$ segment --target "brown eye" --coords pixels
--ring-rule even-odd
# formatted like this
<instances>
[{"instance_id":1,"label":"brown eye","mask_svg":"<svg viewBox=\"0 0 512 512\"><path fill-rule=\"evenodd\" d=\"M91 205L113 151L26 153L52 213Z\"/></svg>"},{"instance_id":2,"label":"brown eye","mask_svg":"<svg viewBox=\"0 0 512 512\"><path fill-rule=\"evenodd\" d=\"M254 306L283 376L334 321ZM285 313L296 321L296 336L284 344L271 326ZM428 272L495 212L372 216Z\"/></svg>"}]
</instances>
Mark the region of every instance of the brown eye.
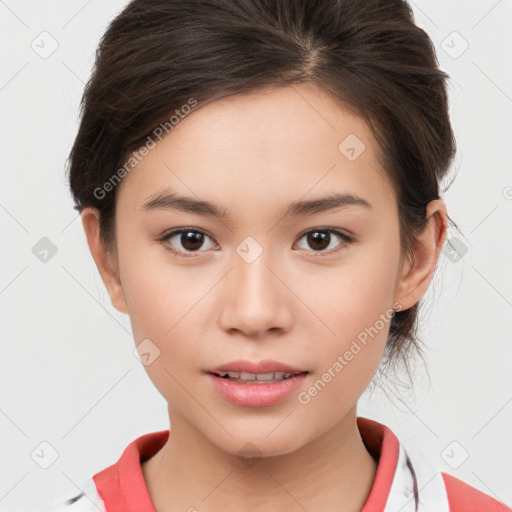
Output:
<instances>
[{"instance_id":1,"label":"brown eye","mask_svg":"<svg viewBox=\"0 0 512 512\"><path fill-rule=\"evenodd\" d=\"M200 248L204 242L204 236L202 233L189 231L183 231L180 236L179 240L182 245L186 250L190 251L194 251Z\"/></svg>"},{"instance_id":2,"label":"brown eye","mask_svg":"<svg viewBox=\"0 0 512 512\"><path fill-rule=\"evenodd\" d=\"M210 239L210 238L206 233L201 230L188 228L190 229L181 229L175 230L162 237L160 240L168 250L179 255L188 256L187 252L196 253L207 252L205 251L200 251L201 247L205 244L205 240Z\"/></svg>"},{"instance_id":3,"label":"brown eye","mask_svg":"<svg viewBox=\"0 0 512 512\"><path fill-rule=\"evenodd\" d=\"M307 236L307 241L310 247L316 250L324 250L329 244L331 237L329 233L316 231L314 232L310 232Z\"/></svg>"},{"instance_id":4,"label":"brown eye","mask_svg":"<svg viewBox=\"0 0 512 512\"><path fill-rule=\"evenodd\" d=\"M332 249L331 243L337 238L342 241L340 242L337 247L343 246L351 242L351 238L348 236L336 230L330 229L314 229L302 235L301 239L306 239L307 245L314 250L309 252L331 252L331 250L327 251L325 250L329 248ZM335 246L334 250L336 250Z\"/></svg>"}]
</instances>

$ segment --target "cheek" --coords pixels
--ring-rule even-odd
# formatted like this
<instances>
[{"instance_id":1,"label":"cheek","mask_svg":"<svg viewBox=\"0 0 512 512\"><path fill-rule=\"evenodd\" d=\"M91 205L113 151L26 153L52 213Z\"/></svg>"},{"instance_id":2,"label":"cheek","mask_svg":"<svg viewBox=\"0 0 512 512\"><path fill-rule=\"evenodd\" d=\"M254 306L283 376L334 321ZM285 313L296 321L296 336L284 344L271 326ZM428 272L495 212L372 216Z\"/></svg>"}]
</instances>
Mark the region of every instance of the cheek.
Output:
<instances>
[{"instance_id":1,"label":"cheek","mask_svg":"<svg viewBox=\"0 0 512 512\"><path fill-rule=\"evenodd\" d=\"M386 284L367 279L368 271L362 277L353 273L345 277L342 285L333 285L315 299L322 321L312 330L310 325L304 325L304 330L311 333L310 351L315 354L315 374L310 381L310 386L305 389L299 399L299 403L305 407L309 418L323 417L331 422L338 421L354 406L374 376L380 363L386 344L392 312L388 307L388 295L378 287ZM311 321L305 320L306 324Z\"/></svg>"},{"instance_id":2,"label":"cheek","mask_svg":"<svg viewBox=\"0 0 512 512\"><path fill-rule=\"evenodd\" d=\"M170 257L163 248L148 247L139 248L133 247L125 250L120 264L123 277L123 288L134 333L135 339L153 336L164 341L183 325L191 324L191 319L197 311L196 307L207 289L212 277L190 266L179 266L170 262Z\"/></svg>"},{"instance_id":3,"label":"cheek","mask_svg":"<svg viewBox=\"0 0 512 512\"><path fill-rule=\"evenodd\" d=\"M372 326L384 314L390 314L390 308L393 302L399 253L390 245L381 247L374 243L374 247L356 252L345 260L338 268L321 268L308 272L307 280L302 281L300 294L304 301L316 315L314 320L323 326L326 340L338 340L344 342L356 336L363 330Z\"/></svg>"},{"instance_id":4,"label":"cheek","mask_svg":"<svg viewBox=\"0 0 512 512\"><path fill-rule=\"evenodd\" d=\"M209 297L203 297L215 281L210 271L189 267L178 267L172 265L165 259L166 255L158 255L151 260L148 256L152 251L141 252L134 250L124 252L124 259L120 261L123 277L123 286L135 343L137 345L148 338L159 350L159 356L145 368L153 383L166 398L173 396L181 389L178 383L183 381L194 365L200 370L199 361L203 361L204 327L208 321L204 307Z\"/></svg>"},{"instance_id":5,"label":"cheek","mask_svg":"<svg viewBox=\"0 0 512 512\"><path fill-rule=\"evenodd\" d=\"M306 332L311 332L310 350L316 350L321 373L328 371L337 376L333 378L326 374L324 381L333 382L327 386L331 391L324 392L326 399L332 393L343 395L362 392L371 379L378 366L385 348L392 315L393 294L399 255L398 238L391 237L390 243L380 239L357 251L357 257L347 257L343 264L336 269L319 269L310 276L302 289L301 296L316 316L305 315L302 327ZM322 344L322 350L318 351L318 342Z\"/></svg>"},{"instance_id":6,"label":"cheek","mask_svg":"<svg viewBox=\"0 0 512 512\"><path fill-rule=\"evenodd\" d=\"M159 273L154 275L150 272L144 272L144 278L134 274L129 282L127 302L134 339L137 345L147 339L151 340L152 351L158 355L150 364L145 366L145 370L156 388L165 400L172 404L174 399L184 400L188 397L180 384L190 380L192 370L199 372L199 363L202 354L201 337L198 329L201 323L198 319L200 312L196 306L201 294L197 295L188 283L176 278L171 280Z\"/></svg>"}]
</instances>

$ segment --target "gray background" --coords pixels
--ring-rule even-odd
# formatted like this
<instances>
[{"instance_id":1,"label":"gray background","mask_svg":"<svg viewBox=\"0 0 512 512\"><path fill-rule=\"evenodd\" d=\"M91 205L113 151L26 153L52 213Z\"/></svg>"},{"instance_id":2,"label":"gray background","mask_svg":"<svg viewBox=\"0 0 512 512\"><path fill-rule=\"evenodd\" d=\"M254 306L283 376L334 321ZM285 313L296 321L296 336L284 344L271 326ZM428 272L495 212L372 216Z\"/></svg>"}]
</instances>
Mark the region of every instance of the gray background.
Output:
<instances>
[{"instance_id":1,"label":"gray background","mask_svg":"<svg viewBox=\"0 0 512 512\"><path fill-rule=\"evenodd\" d=\"M64 179L64 164L77 129L79 99L92 67L95 48L107 24L127 2L119 0L49 1L0 1L1 72L0 77L0 175L0 220L1 232L0 309L1 313L0 402L0 510L24 510L76 492L86 479L117 460L128 443L143 434L168 427L166 405L133 353L134 344L128 317L117 312L111 305L86 244L79 217L73 209ZM428 32L436 47L441 67L450 74L450 111L459 149L453 171L458 176L444 197L450 214L465 234L449 233L457 252L443 252L435 279L426 296L423 332L431 381L420 363L414 373L414 392L385 385L360 399L358 414L386 423L415 456L512 505L512 338L512 275L511 271L512 179L511 165L512 83L511 53L512 0L446 1L418 0L412 4L417 23ZM58 456L52 464L53 449Z\"/></svg>"}]
</instances>

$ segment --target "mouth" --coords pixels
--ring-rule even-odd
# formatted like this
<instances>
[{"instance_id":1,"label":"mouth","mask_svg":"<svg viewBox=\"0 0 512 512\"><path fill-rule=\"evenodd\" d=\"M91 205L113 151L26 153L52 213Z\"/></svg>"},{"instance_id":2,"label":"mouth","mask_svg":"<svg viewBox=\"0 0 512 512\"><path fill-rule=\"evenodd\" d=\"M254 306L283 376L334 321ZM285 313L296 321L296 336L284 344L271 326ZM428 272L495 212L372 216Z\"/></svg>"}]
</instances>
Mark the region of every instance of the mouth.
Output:
<instances>
[{"instance_id":1,"label":"mouth","mask_svg":"<svg viewBox=\"0 0 512 512\"><path fill-rule=\"evenodd\" d=\"M302 371L280 363L277 365L272 363L273 368L266 363L255 364L245 362L245 370L235 367L240 363L230 364L231 368L215 368L207 372L209 382L212 387L220 396L238 406L249 407L261 407L276 406L302 387L310 371Z\"/></svg>"},{"instance_id":2,"label":"mouth","mask_svg":"<svg viewBox=\"0 0 512 512\"><path fill-rule=\"evenodd\" d=\"M308 371L286 372L278 372L280 371L265 373L257 373L259 374L245 372L229 371L222 371L218 372L207 372L220 377L235 382L245 384L268 384L278 382L289 379L297 375L310 373Z\"/></svg>"},{"instance_id":3,"label":"mouth","mask_svg":"<svg viewBox=\"0 0 512 512\"><path fill-rule=\"evenodd\" d=\"M223 378L239 382L260 383L278 382L293 377L293 376L310 372L299 367L295 367L280 361L269 359L254 361L240 359L225 363L216 367L210 368L206 372L217 376Z\"/></svg>"}]
</instances>

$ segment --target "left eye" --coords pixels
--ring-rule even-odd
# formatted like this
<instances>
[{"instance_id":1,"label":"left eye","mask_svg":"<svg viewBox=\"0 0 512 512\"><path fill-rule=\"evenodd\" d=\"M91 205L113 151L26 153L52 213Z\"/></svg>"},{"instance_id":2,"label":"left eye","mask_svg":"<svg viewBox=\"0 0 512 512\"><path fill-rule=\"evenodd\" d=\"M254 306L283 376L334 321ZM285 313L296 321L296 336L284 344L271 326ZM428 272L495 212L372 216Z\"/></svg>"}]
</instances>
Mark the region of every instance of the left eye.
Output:
<instances>
[{"instance_id":1,"label":"left eye","mask_svg":"<svg viewBox=\"0 0 512 512\"><path fill-rule=\"evenodd\" d=\"M300 238L300 240L306 237L307 243L310 247L318 249L312 252L318 252L322 253L327 252L333 252L331 251L326 251L332 241L332 234L343 242L338 245L341 246L346 245L352 241L351 237L337 230L327 228L322 229L317 229L311 230L303 234Z\"/></svg>"}]
</instances>

